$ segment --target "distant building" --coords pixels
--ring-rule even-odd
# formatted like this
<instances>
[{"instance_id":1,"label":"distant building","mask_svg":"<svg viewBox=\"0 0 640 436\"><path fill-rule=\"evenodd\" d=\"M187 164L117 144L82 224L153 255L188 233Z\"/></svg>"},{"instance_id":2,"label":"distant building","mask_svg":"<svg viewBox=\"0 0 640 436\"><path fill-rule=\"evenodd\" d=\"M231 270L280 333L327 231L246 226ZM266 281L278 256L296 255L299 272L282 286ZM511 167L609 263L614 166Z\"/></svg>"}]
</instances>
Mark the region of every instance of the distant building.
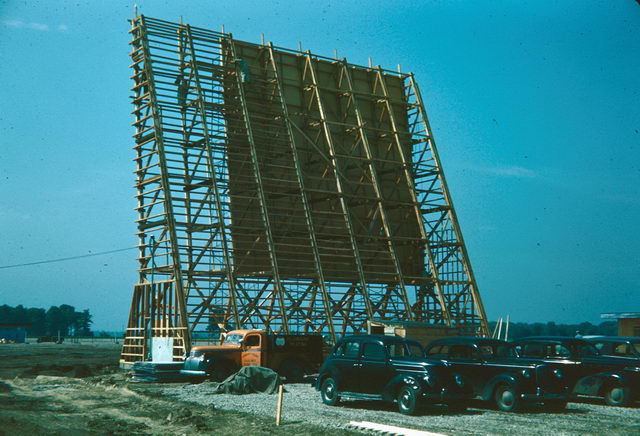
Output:
<instances>
[{"instance_id":1,"label":"distant building","mask_svg":"<svg viewBox=\"0 0 640 436\"><path fill-rule=\"evenodd\" d=\"M627 336L640 337L640 312L622 312L618 313L601 313L601 319L617 319L618 331L618 336Z\"/></svg>"},{"instance_id":2,"label":"distant building","mask_svg":"<svg viewBox=\"0 0 640 436\"><path fill-rule=\"evenodd\" d=\"M427 345L435 340L447 337L463 335L466 333L458 328L413 321L393 320L385 320L375 319L367 322L367 334L376 334L398 336L416 340L423 345Z\"/></svg>"},{"instance_id":3,"label":"distant building","mask_svg":"<svg viewBox=\"0 0 640 436\"><path fill-rule=\"evenodd\" d=\"M7 323L0 323L0 341L4 340L9 341L20 343L24 343L26 338L26 328L31 326L31 324Z\"/></svg>"}]
</instances>

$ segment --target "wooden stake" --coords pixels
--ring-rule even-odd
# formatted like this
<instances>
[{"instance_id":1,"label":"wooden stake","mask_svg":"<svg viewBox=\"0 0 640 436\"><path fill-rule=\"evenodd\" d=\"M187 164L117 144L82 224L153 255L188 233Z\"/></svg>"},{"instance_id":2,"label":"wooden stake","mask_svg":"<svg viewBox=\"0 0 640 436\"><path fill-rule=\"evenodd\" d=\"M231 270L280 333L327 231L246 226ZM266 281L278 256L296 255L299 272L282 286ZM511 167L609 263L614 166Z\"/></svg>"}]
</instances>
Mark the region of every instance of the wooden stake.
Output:
<instances>
[{"instance_id":1,"label":"wooden stake","mask_svg":"<svg viewBox=\"0 0 640 436\"><path fill-rule=\"evenodd\" d=\"M501 320L497 321L495 326L494 329L493 333L491 337L493 338L497 338L498 327L500 322L500 321Z\"/></svg>"},{"instance_id":2,"label":"wooden stake","mask_svg":"<svg viewBox=\"0 0 640 436\"><path fill-rule=\"evenodd\" d=\"M281 420L282 407L283 399L283 384L280 384L278 390L278 397L276 415L276 426L280 426Z\"/></svg>"},{"instance_id":3,"label":"wooden stake","mask_svg":"<svg viewBox=\"0 0 640 436\"><path fill-rule=\"evenodd\" d=\"M504 339L506 341L508 341L509 326L510 322L510 315L507 315L506 319L506 323Z\"/></svg>"}]
</instances>

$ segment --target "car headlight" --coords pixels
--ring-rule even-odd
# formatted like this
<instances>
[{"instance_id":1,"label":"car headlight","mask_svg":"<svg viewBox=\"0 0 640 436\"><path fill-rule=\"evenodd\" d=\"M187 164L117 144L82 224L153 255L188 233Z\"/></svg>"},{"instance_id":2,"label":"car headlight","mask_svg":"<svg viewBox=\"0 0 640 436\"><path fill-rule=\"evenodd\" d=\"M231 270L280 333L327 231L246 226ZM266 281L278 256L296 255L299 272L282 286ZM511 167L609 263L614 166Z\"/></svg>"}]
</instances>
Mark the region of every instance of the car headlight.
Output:
<instances>
[{"instance_id":1,"label":"car headlight","mask_svg":"<svg viewBox=\"0 0 640 436\"><path fill-rule=\"evenodd\" d=\"M433 385L433 381L431 376L428 374L427 374L423 376L423 379L427 384L431 386Z\"/></svg>"},{"instance_id":2,"label":"car headlight","mask_svg":"<svg viewBox=\"0 0 640 436\"><path fill-rule=\"evenodd\" d=\"M563 372L559 369L554 369L553 372L554 376L559 379L563 378Z\"/></svg>"}]
</instances>

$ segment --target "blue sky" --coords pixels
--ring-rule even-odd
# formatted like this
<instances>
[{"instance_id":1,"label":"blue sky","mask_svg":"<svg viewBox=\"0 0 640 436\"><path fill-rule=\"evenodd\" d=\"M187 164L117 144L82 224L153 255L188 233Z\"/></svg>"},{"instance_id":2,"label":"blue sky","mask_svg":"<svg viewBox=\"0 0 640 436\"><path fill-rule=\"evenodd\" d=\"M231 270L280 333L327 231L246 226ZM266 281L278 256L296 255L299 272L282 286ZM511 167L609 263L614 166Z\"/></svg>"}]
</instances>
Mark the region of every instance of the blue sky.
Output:
<instances>
[{"instance_id":1,"label":"blue sky","mask_svg":"<svg viewBox=\"0 0 640 436\"><path fill-rule=\"evenodd\" d=\"M366 64L370 55L375 64L414 72L420 85L489 319L510 314L513 321L599 322L599 312L640 310L640 194L640 5L632 0L598 1L443 1L400 2L399 1L301 2L137 1L142 14L219 30L221 25L241 39L259 43L261 34L277 45L295 48L301 40L303 48L332 57L334 49L354 63ZM0 1L0 266L98 252L135 245L132 145L127 19L133 15L133 2L123 1ZM44 307L67 303L94 313L94 329L120 329L125 324L136 274L135 250L92 258L19 268L0 269L0 304Z\"/></svg>"}]
</instances>

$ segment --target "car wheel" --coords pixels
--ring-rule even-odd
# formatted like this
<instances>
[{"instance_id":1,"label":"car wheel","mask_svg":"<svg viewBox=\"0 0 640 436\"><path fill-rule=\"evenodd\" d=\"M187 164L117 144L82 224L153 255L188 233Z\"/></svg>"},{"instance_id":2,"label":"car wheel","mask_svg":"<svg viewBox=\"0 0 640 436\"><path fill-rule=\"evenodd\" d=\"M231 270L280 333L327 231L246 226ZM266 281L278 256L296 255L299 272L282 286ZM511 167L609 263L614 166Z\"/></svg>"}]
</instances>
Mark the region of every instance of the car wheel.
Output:
<instances>
[{"instance_id":1,"label":"car wheel","mask_svg":"<svg viewBox=\"0 0 640 436\"><path fill-rule=\"evenodd\" d=\"M629 388L618 384L611 384L606 390L604 394L604 398L606 403L611 406L617 407L621 407L630 405L631 401L631 392Z\"/></svg>"},{"instance_id":2,"label":"car wheel","mask_svg":"<svg viewBox=\"0 0 640 436\"><path fill-rule=\"evenodd\" d=\"M513 412L517 411L520 407L520 400L518 395L516 391L513 386L509 384L503 383L498 386L495 391L494 396L495 403L499 410L507 412Z\"/></svg>"},{"instance_id":3,"label":"car wheel","mask_svg":"<svg viewBox=\"0 0 640 436\"><path fill-rule=\"evenodd\" d=\"M568 402L567 400L550 400L552 401L547 401L544 403L544 407L548 410L554 412L565 410Z\"/></svg>"},{"instance_id":4,"label":"car wheel","mask_svg":"<svg viewBox=\"0 0 640 436\"><path fill-rule=\"evenodd\" d=\"M321 388L321 397L324 404L331 406L335 406L339 401L339 397L336 383L333 378L328 378L323 381Z\"/></svg>"},{"instance_id":5,"label":"car wheel","mask_svg":"<svg viewBox=\"0 0 640 436\"><path fill-rule=\"evenodd\" d=\"M414 389L408 386L404 386L398 393L397 400L399 412L403 414L410 415L415 414L417 407L417 396Z\"/></svg>"}]
</instances>

